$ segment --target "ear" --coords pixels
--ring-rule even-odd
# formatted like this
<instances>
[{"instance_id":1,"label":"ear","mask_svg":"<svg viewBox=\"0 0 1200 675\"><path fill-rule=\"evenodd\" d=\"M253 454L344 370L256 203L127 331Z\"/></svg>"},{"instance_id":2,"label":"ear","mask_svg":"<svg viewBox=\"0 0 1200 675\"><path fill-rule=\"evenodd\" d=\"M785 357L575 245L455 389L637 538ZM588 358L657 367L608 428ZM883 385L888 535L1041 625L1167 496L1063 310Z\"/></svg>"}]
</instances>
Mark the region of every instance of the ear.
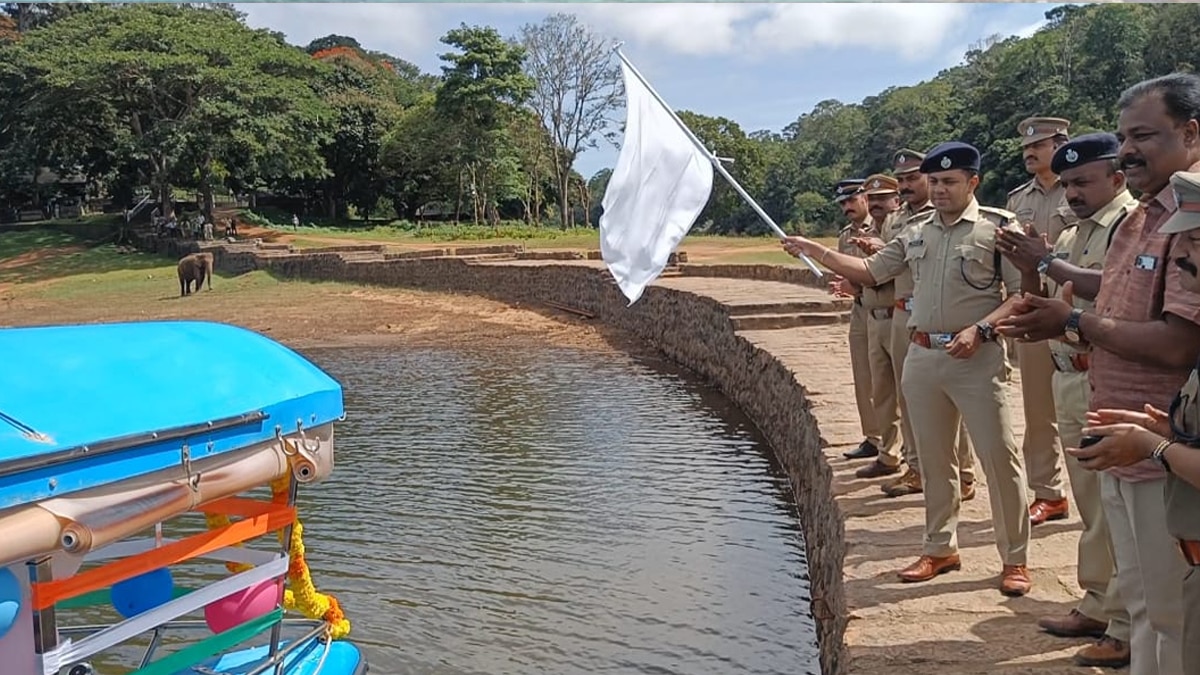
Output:
<instances>
[{"instance_id":1,"label":"ear","mask_svg":"<svg viewBox=\"0 0 1200 675\"><path fill-rule=\"evenodd\" d=\"M1195 118L1191 118L1184 124L1183 135L1183 139L1186 145L1195 145L1200 137L1200 122Z\"/></svg>"}]
</instances>

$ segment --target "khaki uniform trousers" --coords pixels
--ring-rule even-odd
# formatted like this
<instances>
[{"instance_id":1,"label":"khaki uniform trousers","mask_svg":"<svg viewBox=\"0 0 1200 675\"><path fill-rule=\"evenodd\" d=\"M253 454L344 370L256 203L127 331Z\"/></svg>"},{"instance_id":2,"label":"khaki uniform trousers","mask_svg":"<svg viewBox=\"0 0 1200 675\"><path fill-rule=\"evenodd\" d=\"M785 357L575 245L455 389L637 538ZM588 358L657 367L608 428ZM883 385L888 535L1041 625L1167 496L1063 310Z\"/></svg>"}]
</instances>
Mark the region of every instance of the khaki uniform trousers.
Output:
<instances>
[{"instance_id":1,"label":"khaki uniform trousers","mask_svg":"<svg viewBox=\"0 0 1200 675\"><path fill-rule=\"evenodd\" d=\"M1183 581L1183 599L1185 615L1184 621L1183 644L1184 653L1182 657L1184 673L1200 673L1200 566L1193 566L1188 568Z\"/></svg>"},{"instance_id":2,"label":"khaki uniform trousers","mask_svg":"<svg viewBox=\"0 0 1200 675\"><path fill-rule=\"evenodd\" d=\"M1187 565L1166 527L1166 510L1164 496L1165 479L1136 482L1121 481L1105 471L1099 477L1102 500L1114 550L1119 592L1130 618L1131 675L1183 675L1183 601L1179 580L1184 578Z\"/></svg>"},{"instance_id":3,"label":"khaki uniform trousers","mask_svg":"<svg viewBox=\"0 0 1200 675\"><path fill-rule=\"evenodd\" d=\"M967 359L952 358L943 348L928 349L914 344L909 350L902 382L904 394L909 401L919 401L921 405L909 406L922 472L926 519L923 554L942 558L958 552L957 529L961 498L958 461L953 449L961 417L965 423L987 482L997 547L1003 565L1025 565L1031 528L1026 501L1025 476L1013 430L1007 395L1006 359L1003 347L994 341L982 344L976 353Z\"/></svg>"},{"instance_id":4,"label":"khaki uniform trousers","mask_svg":"<svg viewBox=\"0 0 1200 675\"><path fill-rule=\"evenodd\" d=\"M1077 607L1078 611L1091 619L1108 623L1107 634L1128 644L1130 638L1130 620L1119 592L1112 544L1100 494L1099 473L1083 467L1076 458L1067 455L1065 462L1071 488L1083 525L1077 548L1077 582L1085 593ZM1052 380L1059 431L1064 447L1078 447L1086 421L1090 391L1087 372L1056 371Z\"/></svg>"},{"instance_id":5,"label":"khaki uniform trousers","mask_svg":"<svg viewBox=\"0 0 1200 675\"><path fill-rule=\"evenodd\" d=\"M1055 370L1048 342L1043 341L1035 343L1016 342L1017 362L1020 373L1025 426L1022 449L1030 489L1035 499L1060 500L1066 497L1064 462L1057 424L1054 393L1051 382Z\"/></svg>"},{"instance_id":6,"label":"khaki uniform trousers","mask_svg":"<svg viewBox=\"0 0 1200 675\"><path fill-rule=\"evenodd\" d=\"M907 324L910 315L907 311L895 309L892 320L891 343L892 363L895 369L894 380L897 384L902 383L906 356L912 344ZM907 406L907 400L903 393L903 387L897 386L900 415L900 426L903 442L904 455L903 459L910 469L919 474L921 473L919 456ZM976 481L974 457L965 423L960 422L955 451L962 481L967 483Z\"/></svg>"},{"instance_id":7,"label":"khaki uniform trousers","mask_svg":"<svg viewBox=\"0 0 1200 675\"><path fill-rule=\"evenodd\" d=\"M849 345L857 410L860 418L860 424L864 437L877 447L881 445L880 431L876 420L871 396L872 390L869 350L868 317L866 309L855 301L852 305L850 314Z\"/></svg>"},{"instance_id":8,"label":"khaki uniform trousers","mask_svg":"<svg viewBox=\"0 0 1200 675\"><path fill-rule=\"evenodd\" d=\"M905 352L898 352L899 356L895 356L892 338L892 318L889 312L878 318L873 312L883 314L885 310L871 310L867 309L869 360L872 386L871 393L877 428L881 438L877 446L880 453L876 461L890 467L898 467L903 461L901 446L903 439L901 433L898 378L895 363L904 358Z\"/></svg>"}]
</instances>

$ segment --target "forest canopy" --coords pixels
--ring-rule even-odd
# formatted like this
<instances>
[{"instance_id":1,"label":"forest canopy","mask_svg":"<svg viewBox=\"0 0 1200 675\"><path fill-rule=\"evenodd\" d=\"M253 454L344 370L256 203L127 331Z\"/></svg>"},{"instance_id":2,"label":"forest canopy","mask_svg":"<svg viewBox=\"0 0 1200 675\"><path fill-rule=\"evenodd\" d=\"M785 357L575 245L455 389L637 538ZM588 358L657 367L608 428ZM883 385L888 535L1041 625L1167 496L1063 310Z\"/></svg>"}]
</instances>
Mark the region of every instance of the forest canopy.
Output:
<instances>
[{"instance_id":1,"label":"forest canopy","mask_svg":"<svg viewBox=\"0 0 1200 675\"><path fill-rule=\"evenodd\" d=\"M603 144L619 143L624 94L609 41L567 14L555 14L505 37L492 27L461 25L442 36L441 72L428 74L400 56L365 49L353 36L329 35L304 46L290 45L280 33L248 27L243 16L229 4L8 4L0 5L0 208L22 208L48 198L61 185L37 179L48 172L86 184L90 195L126 209L147 193L165 202L175 189L191 190L208 211L216 195L271 195L292 200L302 210L330 219L389 218L498 224L505 219L550 226L595 226L609 170L584 178L573 169L577 156ZM969 50L962 63L918 84L892 87L858 102L822 101L781 130L745 130L734 120L681 110L679 115L716 155L735 160L726 167L773 218L794 232L830 233L841 219L829 191L840 178L888 170L890 155L900 147L924 149L944 140L965 140L983 151L982 203L1003 206L1006 192L1028 179L1020 159L1016 125L1025 116L1050 115L1072 119L1071 134L1114 129L1119 92L1137 81L1175 71L1191 71L1200 55L1200 7L1192 4L1106 4L1049 8L1047 25L1028 38L991 38ZM760 234L766 230L751 209L720 179L696 231Z\"/></svg>"}]
</instances>

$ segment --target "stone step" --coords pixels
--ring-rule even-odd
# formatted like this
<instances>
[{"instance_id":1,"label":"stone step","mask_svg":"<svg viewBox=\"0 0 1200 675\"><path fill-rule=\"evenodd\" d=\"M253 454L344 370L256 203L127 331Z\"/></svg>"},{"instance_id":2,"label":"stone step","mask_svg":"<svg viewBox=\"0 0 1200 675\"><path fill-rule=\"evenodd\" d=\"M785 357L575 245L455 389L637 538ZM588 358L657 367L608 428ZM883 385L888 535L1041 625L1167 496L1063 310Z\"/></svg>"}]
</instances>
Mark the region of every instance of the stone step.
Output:
<instances>
[{"instance_id":1,"label":"stone step","mask_svg":"<svg viewBox=\"0 0 1200 675\"><path fill-rule=\"evenodd\" d=\"M849 322L849 313L843 312L805 312L786 314L766 314L743 316L731 316L730 320L735 331L754 330L776 330L810 326L839 324Z\"/></svg>"},{"instance_id":2,"label":"stone step","mask_svg":"<svg viewBox=\"0 0 1200 675\"><path fill-rule=\"evenodd\" d=\"M852 301L829 297L825 299L816 299L808 301L796 301L773 303L762 303L732 304L726 306L730 316L741 316L779 314L791 314L821 312L848 312Z\"/></svg>"}]
</instances>

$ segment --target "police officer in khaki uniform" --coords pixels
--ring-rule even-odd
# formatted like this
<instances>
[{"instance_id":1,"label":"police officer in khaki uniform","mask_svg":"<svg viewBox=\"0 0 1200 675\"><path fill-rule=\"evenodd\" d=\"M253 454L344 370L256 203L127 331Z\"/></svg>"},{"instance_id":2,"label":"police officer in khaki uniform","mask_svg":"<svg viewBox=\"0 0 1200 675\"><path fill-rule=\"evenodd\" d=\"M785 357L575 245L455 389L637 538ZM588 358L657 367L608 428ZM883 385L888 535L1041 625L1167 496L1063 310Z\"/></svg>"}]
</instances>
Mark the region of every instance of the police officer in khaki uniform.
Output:
<instances>
[{"instance_id":1,"label":"police officer in khaki uniform","mask_svg":"<svg viewBox=\"0 0 1200 675\"><path fill-rule=\"evenodd\" d=\"M871 395L876 421L881 437L877 458L870 464L859 469L855 475L860 478L875 478L899 473L903 462L901 447L900 411L898 399L899 381L895 376L891 327L895 304L894 283L890 281L877 286L861 288L861 303L867 315L868 335L868 356L872 382ZM897 180L884 174L875 174L865 179L864 190L872 222L871 235L877 236L890 227L898 215L899 205L899 193ZM860 237L852 241L862 250Z\"/></svg>"},{"instance_id":2,"label":"police officer in khaki uniform","mask_svg":"<svg viewBox=\"0 0 1200 675\"><path fill-rule=\"evenodd\" d=\"M1088 413L1089 426L1082 433L1104 439L1086 448L1068 447L1067 452L1097 472L1120 466L1131 466L1148 459L1156 461L1166 473L1164 492L1166 527L1171 537L1177 539L1179 551L1187 566L1181 580L1162 580L1179 588L1182 594L1183 622L1181 642L1182 673L1200 673L1200 370L1194 369L1165 412L1147 404L1143 410L1102 410ZM1179 208L1157 231L1164 235L1183 233L1177 252L1181 254L1171 263L1179 268L1178 283L1187 292L1200 294L1200 173L1176 172L1170 179Z\"/></svg>"},{"instance_id":3,"label":"police officer in khaki uniform","mask_svg":"<svg viewBox=\"0 0 1200 675\"><path fill-rule=\"evenodd\" d=\"M1111 133L1085 134L1059 147L1051 159L1052 170L1060 177L1069 205L1077 219L1060 233L1052 250L1041 236L1009 232L1001 233L998 247L1023 273L1025 292L1062 298L1061 287L1052 276L1042 277L1058 259L1083 269L1102 270L1109 243L1121 222L1138 204L1129 192L1117 162L1120 141ZM1116 582L1111 539L1102 505L1098 475L1068 455L1066 463L1071 489L1084 526L1078 544L1077 580L1085 596L1066 616L1045 617L1037 622L1046 632L1063 637L1095 637L1100 641L1077 652L1076 662L1082 666L1122 667L1130 663L1130 621ZM1078 447L1088 411L1090 389L1088 375L1090 346L1054 340L1048 342L1055 369L1052 380L1059 431L1064 447ZM1072 306L1092 312L1094 303L1074 294Z\"/></svg>"},{"instance_id":4,"label":"police officer in khaki uniform","mask_svg":"<svg viewBox=\"0 0 1200 675\"><path fill-rule=\"evenodd\" d=\"M869 353L868 316L861 297L861 288L853 288L854 301L851 308L848 337L857 410L864 439L856 448L843 454L848 460L877 457L882 440L871 397L872 387ZM837 183L835 199L850 222L838 234L838 250L845 254L863 257L863 252L852 242L855 238L870 234L869 214L865 196L862 191L863 179L846 179ZM837 287L837 280L831 286Z\"/></svg>"},{"instance_id":5,"label":"police officer in khaki uniform","mask_svg":"<svg viewBox=\"0 0 1200 675\"><path fill-rule=\"evenodd\" d=\"M1033 525L1068 517L1069 509L1064 480L1064 469L1051 384L1054 368L1047 341L1029 343L1015 342L1017 364L1020 370L1025 426L1022 448L1029 485L1035 499L1029 508L1029 516ZM1031 225L1052 244L1067 223L1064 214L1070 213L1065 200L1065 191L1051 167L1051 160L1056 148L1068 140L1069 120L1049 117L1032 117L1022 121L1018 126L1026 169L1035 176L1009 193L1006 209L1014 213L1022 224Z\"/></svg>"},{"instance_id":6,"label":"police officer in khaki uniform","mask_svg":"<svg viewBox=\"0 0 1200 675\"><path fill-rule=\"evenodd\" d=\"M905 148L896 152L893 161L893 168L903 205L881 234L881 239L867 250L873 254L911 225L932 216L936 210L929 200L928 178L918 170L926 154ZM905 358L911 344L908 325L914 284L911 272L906 269L893 280L895 301L891 332L891 345L892 363L895 369L894 382L902 383ZM902 386L897 387L904 455L907 470L902 476L881 486L881 490L890 497L922 493L920 465ZM962 500L972 500L975 495L974 459L965 425L961 424L955 449L960 471Z\"/></svg>"},{"instance_id":7,"label":"police officer in khaki uniform","mask_svg":"<svg viewBox=\"0 0 1200 675\"><path fill-rule=\"evenodd\" d=\"M1021 283L1021 272L1000 257L994 246L997 229L1015 224L1013 213L981 206L973 194L979 183L980 154L973 146L952 141L933 148L919 167L927 175L937 215L907 230L865 261L837 253L804 237L788 237L782 244L792 255L803 252L854 282L868 287L894 278L908 268L915 281L910 324L911 340L902 384L909 406L923 476L926 516L923 555L899 575L904 582L926 581L961 566L957 543L957 525L961 496L954 448L961 413L988 480L991 510L1002 566L1000 589L1005 595L1022 596L1032 587L1026 564L1031 525L1026 504L1025 477L1013 431L1007 399L1006 356L992 326L1012 312Z\"/></svg>"}]
</instances>

